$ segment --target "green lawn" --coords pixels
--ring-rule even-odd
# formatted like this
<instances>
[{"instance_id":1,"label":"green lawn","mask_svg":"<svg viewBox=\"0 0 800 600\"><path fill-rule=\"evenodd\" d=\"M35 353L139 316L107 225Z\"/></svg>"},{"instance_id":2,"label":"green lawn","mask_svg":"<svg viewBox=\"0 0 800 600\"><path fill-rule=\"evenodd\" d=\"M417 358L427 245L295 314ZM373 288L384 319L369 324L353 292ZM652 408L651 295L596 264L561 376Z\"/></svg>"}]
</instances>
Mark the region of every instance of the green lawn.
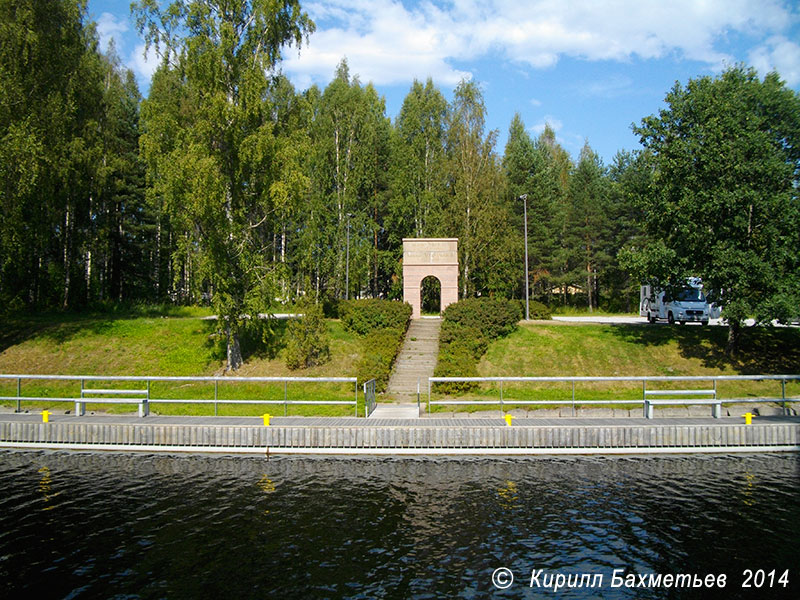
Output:
<instances>
[{"instance_id":1,"label":"green lawn","mask_svg":"<svg viewBox=\"0 0 800 600\"><path fill-rule=\"evenodd\" d=\"M521 325L511 336L493 342L477 367L481 376L608 376L754 374L797 374L800 370L800 329L746 329L741 356L733 361L724 354L727 331L724 327L569 324L536 322ZM125 314L70 315L56 314L4 320L0 332L0 373L87 375L210 376L224 375L224 350L216 336L216 322L198 318L209 313L205 309L171 309L161 316L155 311L142 309ZM361 352L361 339L343 330L339 321L328 321L331 338L331 359L327 364L301 371L289 371L284 361L286 321L276 321L268 347L258 347L245 339L246 363L236 376L297 377L352 377ZM225 405L224 399L284 399L284 384L224 383L217 387L218 415L285 414L283 405ZM575 400L641 400L641 384L596 383L576 385ZM571 383L541 385L503 384L503 399L571 401ZM351 385L294 383L286 389L290 400L353 400L355 391ZM214 398L214 384L182 383L153 383L151 397L181 400ZM717 388L722 398L755 397L780 393L778 383L722 383ZM22 394L73 397L80 394L80 383L23 382ZM352 406L292 406L288 414L344 416L353 415ZM214 414L214 405L182 404L154 404L154 410L163 414ZM499 385L488 385L459 399L499 399ZM0 381L0 396L16 395L16 380ZM88 410L132 411L134 406L90 405ZM800 396L800 384L787 384L787 395ZM130 384L100 383L93 387L131 388ZM50 404L54 410L70 410L72 404ZM48 405L24 404L24 408L39 409ZM665 384L671 390L677 384Z\"/></svg>"},{"instance_id":2,"label":"green lawn","mask_svg":"<svg viewBox=\"0 0 800 600\"><path fill-rule=\"evenodd\" d=\"M224 376L224 349L216 333L217 321L200 319L207 311L188 309L156 317L139 312L126 315L43 315L22 319L6 319L0 339L0 374L112 375L139 376ZM331 340L331 360L324 365L300 371L289 371L284 358L286 321L275 321L269 343L265 348L243 339L246 364L235 375L241 377L354 377L354 365L360 357L360 340L353 334L345 332L338 321L329 321ZM355 396L353 384L324 384L290 383L286 389L283 384L223 383L217 387L217 399L256 399L283 400L286 392L289 400L353 400ZM214 385L188 382L168 383L158 382L151 385L151 397L166 399L214 399ZM73 397L80 395L80 382L22 381L22 396ZM233 405L220 402L217 407L218 414L237 415L284 414L284 405ZM215 407L210 404L153 404L153 410L163 414L214 414ZM299 405L289 407L289 414L353 415L353 406L323 406ZM86 387L130 389L144 385L119 382L91 382ZM62 411L74 408L68 403L25 403L24 408L51 408ZM120 412L135 410L135 406L91 404L87 409ZM0 396L16 395L16 380L0 380ZM359 393L360 406L364 400Z\"/></svg>"},{"instance_id":3,"label":"green lawn","mask_svg":"<svg viewBox=\"0 0 800 600\"><path fill-rule=\"evenodd\" d=\"M479 376L539 376L561 377L580 376L687 376L765 374L800 374L800 330L757 328L744 331L742 352L738 358L730 359L724 353L728 328L721 327L576 324L564 323L524 323L512 334L491 344L478 365ZM572 401L572 383L525 384L503 383L503 400ZM578 383L575 388L576 403L582 400L642 400L642 382L610 382L606 383ZM718 395L722 398L752 398L780 395L781 387L779 382L719 382ZM477 391L464 394L459 400L500 400L499 384L485 384ZM647 384L649 389L675 389L710 388L710 384L680 383ZM791 383L786 386L787 395L800 396L800 383ZM474 406L462 410L477 410Z\"/></svg>"}]
</instances>

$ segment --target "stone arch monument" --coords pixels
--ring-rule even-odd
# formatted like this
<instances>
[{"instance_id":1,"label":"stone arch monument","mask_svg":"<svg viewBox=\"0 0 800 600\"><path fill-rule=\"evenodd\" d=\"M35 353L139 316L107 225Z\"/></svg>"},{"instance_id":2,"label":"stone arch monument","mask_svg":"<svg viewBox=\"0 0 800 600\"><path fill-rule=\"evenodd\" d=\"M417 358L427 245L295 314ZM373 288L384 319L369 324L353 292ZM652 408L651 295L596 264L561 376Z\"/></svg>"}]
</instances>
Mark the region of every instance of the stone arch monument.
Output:
<instances>
[{"instance_id":1,"label":"stone arch monument","mask_svg":"<svg viewBox=\"0 0 800 600\"><path fill-rule=\"evenodd\" d=\"M412 318L421 318L421 286L423 279L429 276L434 276L440 281L441 289L440 310L443 311L449 304L454 303L458 300L458 261L457 238L403 238L403 284L404 300L412 306Z\"/></svg>"}]
</instances>

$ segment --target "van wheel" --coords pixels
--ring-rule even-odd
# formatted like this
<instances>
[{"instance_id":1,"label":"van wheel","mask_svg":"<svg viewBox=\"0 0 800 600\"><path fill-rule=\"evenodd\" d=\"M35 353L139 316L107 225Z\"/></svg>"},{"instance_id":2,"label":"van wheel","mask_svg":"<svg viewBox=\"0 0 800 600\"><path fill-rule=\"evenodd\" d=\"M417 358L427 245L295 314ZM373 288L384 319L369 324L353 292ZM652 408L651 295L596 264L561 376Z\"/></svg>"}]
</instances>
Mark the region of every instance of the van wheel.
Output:
<instances>
[{"instance_id":1,"label":"van wheel","mask_svg":"<svg viewBox=\"0 0 800 600\"><path fill-rule=\"evenodd\" d=\"M669 312L668 315L668 322L669 324L673 324L675 323L674 316L672 312Z\"/></svg>"},{"instance_id":2,"label":"van wheel","mask_svg":"<svg viewBox=\"0 0 800 600\"><path fill-rule=\"evenodd\" d=\"M707 326L709 323L709 321L707 320L703 320L705 321L701 321L701 325L703 326Z\"/></svg>"},{"instance_id":3,"label":"van wheel","mask_svg":"<svg viewBox=\"0 0 800 600\"><path fill-rule=\"evenodd\" d=\"M656 318L653 314L648 312L648 320L650 324L655 324L656 322Z\"/></svg>"},{"instance_id":4,"label":"van wheel","mask_svg":"<svg viewBox=\"0 0 800 600\"><path fill-rule=\"evenodd\" d=\"M680 321L680 325L685 325L686 321Z\"/></svg>"}]
</instances>

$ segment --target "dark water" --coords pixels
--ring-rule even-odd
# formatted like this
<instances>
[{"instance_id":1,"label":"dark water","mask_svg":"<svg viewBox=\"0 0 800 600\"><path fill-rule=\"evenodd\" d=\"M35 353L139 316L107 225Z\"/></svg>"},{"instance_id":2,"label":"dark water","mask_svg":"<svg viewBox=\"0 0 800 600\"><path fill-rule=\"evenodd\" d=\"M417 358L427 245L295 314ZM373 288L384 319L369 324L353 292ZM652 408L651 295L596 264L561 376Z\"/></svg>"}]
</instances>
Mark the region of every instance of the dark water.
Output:
<instances>
[{"instance_id":1,"label":"dark water","mask_svg":"<svg viewBox=\"0 0 800 600\"><path fill-rule=\"evenodd\" d=\"M0 598L741 598L800 598L800 457L783 455L649 458L477 459L461 460L201 457L13 452L0 452ZM613 569L636 575L688 573L726 575L726 589L611 587ZM574 589L530 588L532 569L551 575L603 574L602 585ZM516 579L502 592L492 585L492 575L500 566L508 568ZM745 569L763 570L761 588L742 589ZM788 568L788 588L778 581Z\"/></svg>"}]
</instances>

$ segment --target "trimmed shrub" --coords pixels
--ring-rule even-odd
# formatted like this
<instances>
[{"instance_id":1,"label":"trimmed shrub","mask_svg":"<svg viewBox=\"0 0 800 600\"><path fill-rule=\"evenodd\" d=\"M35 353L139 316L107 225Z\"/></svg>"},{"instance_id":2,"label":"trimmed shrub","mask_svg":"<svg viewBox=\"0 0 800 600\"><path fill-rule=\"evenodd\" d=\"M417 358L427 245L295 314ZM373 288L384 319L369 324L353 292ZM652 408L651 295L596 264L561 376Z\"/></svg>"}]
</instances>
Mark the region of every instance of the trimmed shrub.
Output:
<instances>
[{"instance_id":1,"label":"trimmed shrub","mask_svg":"<svg viewBox=\"0 0 800 600\"><path fill-rule=\"evenodd\" d=\"M412 312L411 306L407 303L378 299L361 299L357 300L340 301L339 306L339 314L345 330L354 332L360 335L365 335L374 330L386 328L398 329L405 331Z\"/></svg>"},{"instance_id":2,"label":"trimmed shrub","mask_svg":"<svg viewBox=\"0 0 800 600\"><path fill-rule=\"evenodd\" d=\"M488 340L507 335L516 329L517 323L521 320L523 315L519 302L500 298L485 298L469 298L450 305L445 310L443 316L445 320L456 322L463 326L479 329Z\"/></svg>"},{"instance_id":3,"label":"trimmed shrub","mask_svg":"<svg viewBox=\"0 0 800 600\"><path fill-rule=\"evenodd\" d=\"M358 299L339 302L339 313L344 329L365 337L362 346L362 357L356 368L359 381L376 380L376 391L380 392L384 391L388 382L394 361L400 349L412 312L411 306L407 303L378 299Z\"/></svg>"},{"instance_id":4,"label":"trimmed shrub","mask_svg":"<svg viewBox=\"0 0 800 600\"><path fill-rule=\"evenodd\" d=\"M552 314L550 308L544 304L540 302L536 301L531 301L529 304L529 313L530 319L535 320L549 320L552 318Z\"/></svg>"},{"instance_id":5,"label":"trimmed shrub","mask_svg":"<svg viewBox=\"0 0 800 600\"><path fill-rule=\"evenodd\" d=\"M404 330L389 328L385 328L372 331L365 336L362 348L362 357L357 365L356 370L359 381L367 381L374 378L376 382L376 391L380 392L384 391L388 382L393 364L404 337Z\"/></svg>"},{"instance_id":6,"label":"trimmed shrub","mask_svg":"<svg viewBox=\"0 0 800 600\"><path fill-rule=\"evenodd\" d=\"M289 321L286 333L288 340L286 348L286 363L288 368L293 370L315 366L326 362L330 357L330 335L323 314L322 306L310 303L300 307L304 314L303 318L296 318Z\"/></svg>"},{"instance_id":7,"label":"trimmed shrub","mask_svg":"<svg viewBox=\"0 0 800 600\"><path fill-rule=\"evenodd\" d=\"M515 330L523 315L519 302L500 298L469 298L450 305L446 308L443 315L444 319L440 334L440 347L435 376L444 377L477 377L477 364L480 358L486 351L491 340L507 335ZM436 390L449 394L466 392L477 388L477 384L473 382L436 383Z\"/></svg>"},{"instance_id":8,"label":"trimmed shrub","mask_svg":"<svg viewBox=\"0 0 800 600\"><path fill-rule=\"evenodd\" d=\"M434 376L439 377L477 377L477 360L465 345L455 343L447 345L444 351L440 350ZM436 391L449 394L464 393L475 389L479 386L474 382L448 382L436 384Z\"/></svg>"},{"instance_id":9,"label":"trimmed shrub","mask_svg":"<svg viewBox=\"0 0 800 600\"><path fill-rule=\"evenodd\" d=\"M489 341L480 329L473 327L461 325L457 322L444 320L442 324L440 332L440 347L449 345L458 346L466 350L477 360L485 353L488 348Z\"/></svg>"}]
</instances>

